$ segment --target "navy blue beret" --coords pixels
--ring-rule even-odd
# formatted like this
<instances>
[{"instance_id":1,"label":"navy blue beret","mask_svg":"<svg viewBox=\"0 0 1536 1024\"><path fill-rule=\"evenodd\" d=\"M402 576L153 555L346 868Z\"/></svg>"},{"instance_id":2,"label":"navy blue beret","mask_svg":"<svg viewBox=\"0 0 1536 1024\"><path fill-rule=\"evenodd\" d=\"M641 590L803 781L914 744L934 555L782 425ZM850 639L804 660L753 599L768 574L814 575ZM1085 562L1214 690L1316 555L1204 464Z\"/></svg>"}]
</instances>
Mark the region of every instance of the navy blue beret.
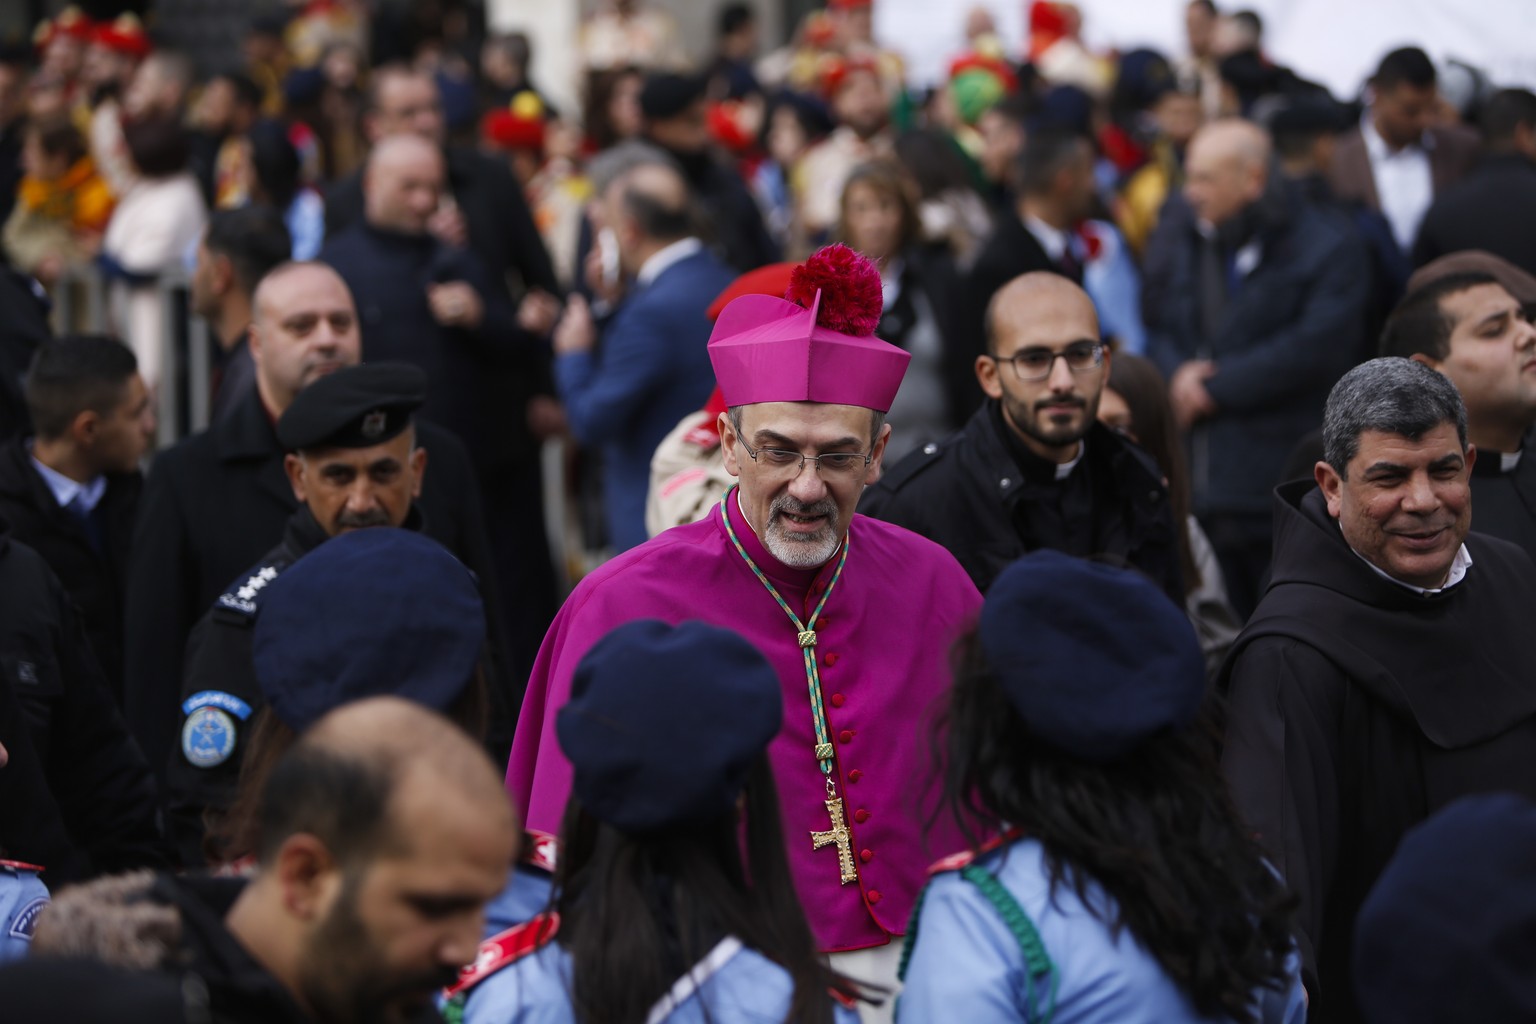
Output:
<instances>
[{"instance_id":1,"label":"navy blue beret","mask_svg":"<svg viewBox=\"0 0 1536 1024\"><path fill-rule=\"evenodd\" d=\"M728 813L743 790L749 768L777 734L782 723L783 699L777 672L753 645L731 630L692 621L674 627L655 619L633 621L614 629L593 646L575 669L571 700L557 713L556 730L562 750L573 766L573 793L591 815L627 833L645 833L678 823L703 820Z\"/></svg>"},{"instance_id":2,"label":"navy blue beret","mask_svg":"<svg viewBox=\"0 0 1536 1024\"><path fill-rule=\"evenodd\" d=\"M1139 573L1042 549L1026 556L1007 568L989 588L979 622L979 641L989 667L1035 738L1088 761L1111 761L1130 753L1141 741L1162 730L1189 725L1200 707L1205 683L1205 664L1197 637L1186 615L1154 583Z\"/></svg>"},{"instance_id":3,"label":"navy blue beret","mask_svg":"<svg viewBox=\"0 0 1536 1024\"><path fill-rule=\"evenodd\" d=\"M1363 905L1356 921L1353 970L1359 1006L1370 1024L1406 1021L1475 1021L1479 1024L1510 1024L1536 1021L1536 803L1510 793L1467 797L1447 807L1407 834Z\"/></svg>"},{"instance_id":4,"label":"navy blue beret","mask_svg":"<svg viewBox=\"0 0 1536 1024\"><path fill-rule=\"evenodd\" d=\"M425 402L428 380L425 372L411 364L383 362L344 368L322 377L300 391L275 425L278 438L285 449L297 451L320 448L366 448L385 443L400 434L411 422L413 413Z\"/></svg>"},{"instance_id":5,"label":"navy blue beret","mask_svg":"<svg viewBox=\"0 0 1536 1024\"><path fill-rule=\"evenodd\" d=\"M412 531L390 527L377 527L341 533L298 560L268 586L256 620L253 638L254 669L265 699L277 717L298 732L343 703L371 696L398 695L442 712L467 688L480 657L486 629L482 602L473 574L439 543Z\"/></svg>"},{"instance_id":6,"label":"navy blue beret","mask_svg":"<svg viewBox=\"0 0 1536 1024\"><path fill-rule=\"evenodd\" d=\"M672 72L659 72L648 75L642 86L638 101L643 117L652 120L668 120L684 113L689 107L705 98L707 82L701 76L680 74Z\"/></svg>"}]
</instances>

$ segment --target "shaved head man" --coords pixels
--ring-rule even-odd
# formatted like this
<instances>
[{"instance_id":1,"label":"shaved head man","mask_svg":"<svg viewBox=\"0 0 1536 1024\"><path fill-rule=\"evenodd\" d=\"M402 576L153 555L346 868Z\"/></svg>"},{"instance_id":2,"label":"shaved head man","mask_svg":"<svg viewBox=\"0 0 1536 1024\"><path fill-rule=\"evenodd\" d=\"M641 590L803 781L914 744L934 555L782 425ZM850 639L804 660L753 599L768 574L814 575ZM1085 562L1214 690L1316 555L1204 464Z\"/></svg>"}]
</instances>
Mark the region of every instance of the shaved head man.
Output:
<instances>
[{"instance_id":1,"label":"shaved head man","mask_svg":"<svg viewBox=\"0 0 1536 1024\"><path fill-rule=\"evenodd\" d=\"M423 234L428 230L433 216L438 209L445 189L446 166L438 146L414 134L399 134L382 139L369 157L364 178L365 215L369 223L376 227L408 234Z\"/></svg>"},{"instance_id":2,"label":"shaved head man","mask_svg":"<svg viewBox=\"0 0 1536 1024\"><path fill-rule=\"evenodd\" d=\"M298 391L318 378L343 367L356 365L362 357L357 317L351 295L340 275L326 264L311 262L281 264L260 281L254 293L250 345L256 371L258 390L269 413L276 418L285 411Z\"/></svg>"},{"instance_id":3,"label":"shaved head man","mask_svg":"<svg viewBox=\"0 0 1536 1024\"><path fill-rule=\"evenodd\" d=\"M1097 421L1097 411L1109 373L1110 351L1102 340L1094 304L1082 287L1057 273L1041 271L1017 276L994 295L986 312L987 352L976 359L975 372L987 400L964 428L941 444L930 444L897 463L878 484L866 491L858 510L918 532L949 549L983 592L1006 566L1031 550L1050 548L1082 557L1109 554L1141 569L1182 606L1184 587L1177 539L1183 524L1174 524L1161 472L1144 452Z\"/></svg>"},{"instance_id":4,"label":"shaved head man","mask_svg":"<svg viewBox=\"0 0 1536 1024\"><path fill-rule=\"evenodd\" d=\"M1201 129L1190 142L1185 163L1186 176L1185 197L1202 223L1216 227L1228 221L1263 194L1268 178L1271 148L1268 136L1253 123L1238 119L1224 119L1210 124Z\"/></svg>"}]
</instances>

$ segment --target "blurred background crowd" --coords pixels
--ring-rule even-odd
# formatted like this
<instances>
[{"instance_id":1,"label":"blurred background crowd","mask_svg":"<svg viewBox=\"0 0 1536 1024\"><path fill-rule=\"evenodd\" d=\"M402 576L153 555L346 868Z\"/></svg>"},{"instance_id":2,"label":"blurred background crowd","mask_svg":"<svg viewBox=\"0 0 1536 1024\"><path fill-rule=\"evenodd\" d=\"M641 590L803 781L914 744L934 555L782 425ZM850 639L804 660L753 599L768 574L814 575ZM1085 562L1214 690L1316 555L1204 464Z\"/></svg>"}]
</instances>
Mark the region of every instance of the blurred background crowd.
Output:
<instances>
[{"instance_id":1,"label":"blurred background crowd","mask_svg":"<svg viewBox=\"0 0 1536 1024\"><path fill-rule=\"evenodd\" d=\"M961 22L965 41L937 82L916 86L904 48L876 38L872 0L833 0L785 25L800 6L770 12L783 40L764 32L762 4L691 4L714 38L704 60L683 43L709 33L641 0L617 0L585 12L559 63L577 68L577 89L544 87L530 33L489 31L485 10L449 0L390 8L356 0L316 0L268 9L185 13L178 4L49 8L0 54L0 243L8 265L47 294L49 324L31 332L6 296L4 432L24 430L19 380L41 331L105 331L126 340L153 395L162 446L215 420L249 361L242 351L253 283L280 258L328 260L350 284L358 307L364 353L428 363L401 334L467 325L523 339L512 371L425 366L451 395L427 406L472 451L492 521L515 506L519 534L552 539L554 573L538 621L568 577L644 537L633 494L650 450L709 390L675 386L678 368L602 358L624 296L647 258L677 239L695 238L734 274L843 242L879 261L886 296L879 334L914 354L893 421L891 461L960 427L981 400L971 367L984 342L983 312L993 292L1019 273L1054 269L1086 287L1115 352L1148 357L1169 383L1174 435L1212 427L1214 441L1165 466L1203 519L1245 611L1267 555L1268 491L1336 376L1374 352L1376 335L1415 267L1445 253L1479 247L1536 272L1536 244L1519 214L1536 201L1536 96L1410 46L1371 56L1375 69L1355 94L1337 95L1270 56L1261 14L1198 0L1165 12L1184 32L1177 50L1095 48L1077 5L1036 0L1022 7L1025 39L1006 42L988 8L931 8L946 37ZM686 186L686 224L614 211L609 185L649 162L672 169ZM360 222L394 235L430 237L470 262L447 269L439 256L395 279L388 246L341 237ZM1282 323L1295 328L1252 375L1227 374L1214 398L1198 377L1213 350L1249 348ZM1340 279L1318 308L1297 309L1297 275L1262 275L1237 294L1260 256L1304 276L1319 261ZM432 289L452 280L474 286L430 295L432 319L409 325L389 310L397 280ZM1201 125L1236 117L1261 129L1191 158ZM408 151L366 164L394 136L421 136L444 155L422 173ZM1230 444L1214 424L1219 415L1267 410ZM220 220L236 209L270 210L283 233L262 222ZM911 40L930 65L932 42Z\"/></svg>"}]
</instances>

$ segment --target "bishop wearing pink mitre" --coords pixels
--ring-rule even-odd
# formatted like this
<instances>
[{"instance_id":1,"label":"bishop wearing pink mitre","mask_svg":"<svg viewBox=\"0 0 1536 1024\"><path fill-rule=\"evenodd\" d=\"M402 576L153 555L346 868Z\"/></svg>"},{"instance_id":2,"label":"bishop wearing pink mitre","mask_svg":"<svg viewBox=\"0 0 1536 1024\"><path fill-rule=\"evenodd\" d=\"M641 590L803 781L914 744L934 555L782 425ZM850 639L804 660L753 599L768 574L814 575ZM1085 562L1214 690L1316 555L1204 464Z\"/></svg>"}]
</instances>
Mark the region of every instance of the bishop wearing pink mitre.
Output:
<instances>
[{"instance_id":1,"label":"bishop wearing pink mitre","mask_svg":"<svg viewBox=\"0 0 1536 1024\"><path fill-rule=\"evenodd\" d=\"M569 698L573 672L581 657L610 629L631 619L700 620L739 631L773 663L783 683L784 727L769 749L793 878L814 931L826 952L870 951L857 961L835 958L833 964L864 980L893 981L899 943L931 862L966 845L948 824L925 825L937 799L930 736L937 707L951 683L950 647L980 609L981 596L949 552L912 532L852 512L864 487L878 479L889 427L884 421L911 357L873 335L882 308L878 272L862 257L840 246L823 250L796 270L787 297L743 295L720 312L708 350L729 413L721 416L722 456L737 484L704 520L671 529L604 564L578 585L550 627L532 672L512 748L506 783L531 829L558 832L570 789L571 771L553 731L557 711ZM689 750L677 750L677 776L689 778Z\"/></svg>"}]
</instances>

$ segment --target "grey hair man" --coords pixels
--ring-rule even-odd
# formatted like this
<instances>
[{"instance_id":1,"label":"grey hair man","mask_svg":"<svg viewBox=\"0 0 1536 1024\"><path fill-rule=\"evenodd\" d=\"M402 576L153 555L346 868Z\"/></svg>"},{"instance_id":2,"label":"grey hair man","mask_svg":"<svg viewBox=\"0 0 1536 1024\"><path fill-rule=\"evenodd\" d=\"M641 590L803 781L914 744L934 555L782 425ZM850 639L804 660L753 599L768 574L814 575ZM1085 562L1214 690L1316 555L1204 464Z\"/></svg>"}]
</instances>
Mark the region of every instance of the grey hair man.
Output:
<instances>
[{"instance_id":1,"label":"grey hair man","mask_svg":"<svg viewBox=\"0 0 1536 1024\"><path fill-rule=\"evenodd\" d=\"M1383 357L1358 366L1339 381L1328 398L1324 421L1325 459L1315 464L1315 481L1299 481L1277 489L1274 568L1271 583L1218 679L1229 700L1224 766L1235 800L1301 901L1299 927L1314 1021L1358 1020L1349 984L1352 927L1361 904L1403 834L1445 804L1468 794L1500 789L1536 796L1536 650L1524 642L1526 610L1536 598L1536 564L1513 544L1471 532L1470 475L1478 453L1467 441L1467 413L1450 379L1413 360Z\"/></svg>"}]
</instances>

